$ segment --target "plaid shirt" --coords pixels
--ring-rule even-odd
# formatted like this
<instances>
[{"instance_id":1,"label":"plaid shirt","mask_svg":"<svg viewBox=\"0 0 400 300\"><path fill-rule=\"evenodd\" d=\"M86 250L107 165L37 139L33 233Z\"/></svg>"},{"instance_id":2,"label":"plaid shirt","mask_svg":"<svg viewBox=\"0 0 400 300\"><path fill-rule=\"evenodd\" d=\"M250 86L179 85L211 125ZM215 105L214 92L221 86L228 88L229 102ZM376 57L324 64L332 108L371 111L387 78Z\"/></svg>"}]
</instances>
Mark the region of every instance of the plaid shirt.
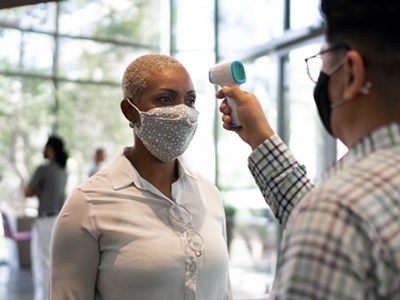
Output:
<instances>
[{"instance_id":1,"label":"plaid shirt","mask_svg":"<svg viewBox=\"0 0 400 300\"><path fill-rule=\"evenodd\" d=\"M266 200L281 224L286 228L281 247L273 290L270 299L400 299L400 124L392 124L372 132L354 145L350 151L328 171L324 175L324 182L316 189L306 177L305 169L296 161L283 142L276 136L270 138L257 148L249 158L249 167Z\"/></svg>"}]
</instances>

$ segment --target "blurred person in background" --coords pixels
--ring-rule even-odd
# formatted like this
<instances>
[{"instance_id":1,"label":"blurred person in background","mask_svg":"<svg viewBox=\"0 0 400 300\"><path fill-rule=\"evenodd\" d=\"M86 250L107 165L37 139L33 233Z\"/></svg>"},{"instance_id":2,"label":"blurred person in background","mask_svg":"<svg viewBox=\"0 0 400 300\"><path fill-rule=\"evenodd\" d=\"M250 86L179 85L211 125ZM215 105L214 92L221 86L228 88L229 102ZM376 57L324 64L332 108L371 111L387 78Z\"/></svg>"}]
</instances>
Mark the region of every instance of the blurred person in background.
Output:
<instances>
[{"instance_id":1,"label":"blurred person in background","mask_svg":"<svg viewBox=\"0 0 400 300\"><path fill-rule=\"evenodd\" d=\"M48 299L49 273L50 263L50 244L52 231L57 217L65 201L65 191L67 180L66 164L68 157L67 153L64 148L64 141L59 137L53 135L48 138L44 148L44 157L47 161L36 169L29 183L25 188L24 193L26 197L31 197L35 196L39 199L38 216L34 221L32 228L31 251L31 259L34 287L34 300L43 300Z\"/></svg>"},{"instance_id":2,"label":"blurred person in background","mask_svg":"<svg viewBox=\"0 0 400 300\"><path fill-rule=\"evenodd\" d=\"M227 247L224 209L220 195L215 186L201 175L191 170L180 157L188 147L197 129L198 112L195 108L196 96L192 80L185 67L173 57L149 53L134 60L127 68L123 76L123 99L120 103L121 110L133 130L134 144L124 149L108 167L104 168L88 179L71 193L59 216L53 235L50 298L55 300L64 299L120 299L144 299L149 300L172 299L176 300L191 299L203 300L218 299L231 299L229 279L229 259Z\"/></svg>"},{"instance_id":3,"label":"blurred person in background","mask_svg":"<svg viewBox=\"0 0 400 300\"><path fill-rule=\"evenodd\" d=\"M105 152L103 148L97 148L95 151L92 164L89 169L88 175L89 177L93 175L99 171L102 167L102 165L105 159Z\"/></svg>"}]
</instances>

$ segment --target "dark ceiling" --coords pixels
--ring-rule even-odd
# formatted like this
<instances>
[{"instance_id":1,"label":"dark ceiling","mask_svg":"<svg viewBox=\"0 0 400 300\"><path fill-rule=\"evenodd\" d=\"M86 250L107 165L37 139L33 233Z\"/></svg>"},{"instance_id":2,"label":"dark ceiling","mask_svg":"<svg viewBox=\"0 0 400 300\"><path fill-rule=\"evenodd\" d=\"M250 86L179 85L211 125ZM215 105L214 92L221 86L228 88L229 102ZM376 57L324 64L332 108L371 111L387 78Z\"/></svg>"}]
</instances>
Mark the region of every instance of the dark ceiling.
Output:
<instances>
[{"instance_id":1,"label":"dark ceiling","mask_svg":"<svg viewBox=\"0 0 400 300\"><path fill-rule=\"evenodd\" d=\"M28 5L39 4L37 3L54 2L59 2L63 0L0 0L0 9L10 8Z\"/></svg>"}]
</instances>

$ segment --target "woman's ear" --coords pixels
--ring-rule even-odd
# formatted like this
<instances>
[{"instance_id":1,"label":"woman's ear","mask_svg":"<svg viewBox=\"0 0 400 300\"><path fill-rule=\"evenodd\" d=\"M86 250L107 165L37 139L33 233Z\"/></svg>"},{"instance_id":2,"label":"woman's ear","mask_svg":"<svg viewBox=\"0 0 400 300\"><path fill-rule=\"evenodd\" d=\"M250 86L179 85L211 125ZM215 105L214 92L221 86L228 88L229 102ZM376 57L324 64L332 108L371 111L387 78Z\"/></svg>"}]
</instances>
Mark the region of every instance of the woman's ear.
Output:
<instances>
[{"instance_id":1,"label":"woman's ear","mask_svg":"<svg viewBox=\"0 0 400 300\"><path fill-rule=\"evenodd\" d=\"M347 53L347 58L345 62L346 70L348 73L346 77L345 87L343 93L343 99L349 100L353 100L361 94L367 95L365 92L366 86L369 90L371 83L367 79L366 71L361 54L357 50L352 50Z\"/></svg>"},{"instance_id":2,"label":"woman's ear","mask_svg":"<svg viewBox=\"0 0 400 300\"><path fill-rule=\"evenodd\" d=\"M129 122L133 124L137 123L140 119L139 112L130 104L126 98L122 99L120 104L121 110L125 117Z\"/></svg>"}]
</instances>

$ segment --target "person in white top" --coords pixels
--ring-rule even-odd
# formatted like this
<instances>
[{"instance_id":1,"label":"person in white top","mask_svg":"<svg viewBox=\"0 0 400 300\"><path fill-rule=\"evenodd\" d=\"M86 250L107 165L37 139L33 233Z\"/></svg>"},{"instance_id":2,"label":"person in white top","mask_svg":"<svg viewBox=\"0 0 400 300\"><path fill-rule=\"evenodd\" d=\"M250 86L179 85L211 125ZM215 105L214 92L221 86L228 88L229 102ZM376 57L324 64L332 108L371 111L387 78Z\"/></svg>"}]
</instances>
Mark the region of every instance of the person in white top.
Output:
<instances>
[{"instance_id":1,"label":"person in white top","mask_svg":"<svg viewBox=\"0 0 400 300\"><path fill-rule=\"evenodd\" d=\"M58 218L52 237L52 249L50 299L107 299L144 299L148 300L179 299L232 299L229 278L229 261L225 230L225 215L219 192L213 184L187 167L180 157L187 148L196 130L198 113L195 109L196 93L190 76L184 66L174 58L165 55L147 54L136 59L127 68L123 77L123 99L119 105L134 132L134 147L126 147L113 163L88 179L70 194Z\"/></svg>"}]
</instances>

